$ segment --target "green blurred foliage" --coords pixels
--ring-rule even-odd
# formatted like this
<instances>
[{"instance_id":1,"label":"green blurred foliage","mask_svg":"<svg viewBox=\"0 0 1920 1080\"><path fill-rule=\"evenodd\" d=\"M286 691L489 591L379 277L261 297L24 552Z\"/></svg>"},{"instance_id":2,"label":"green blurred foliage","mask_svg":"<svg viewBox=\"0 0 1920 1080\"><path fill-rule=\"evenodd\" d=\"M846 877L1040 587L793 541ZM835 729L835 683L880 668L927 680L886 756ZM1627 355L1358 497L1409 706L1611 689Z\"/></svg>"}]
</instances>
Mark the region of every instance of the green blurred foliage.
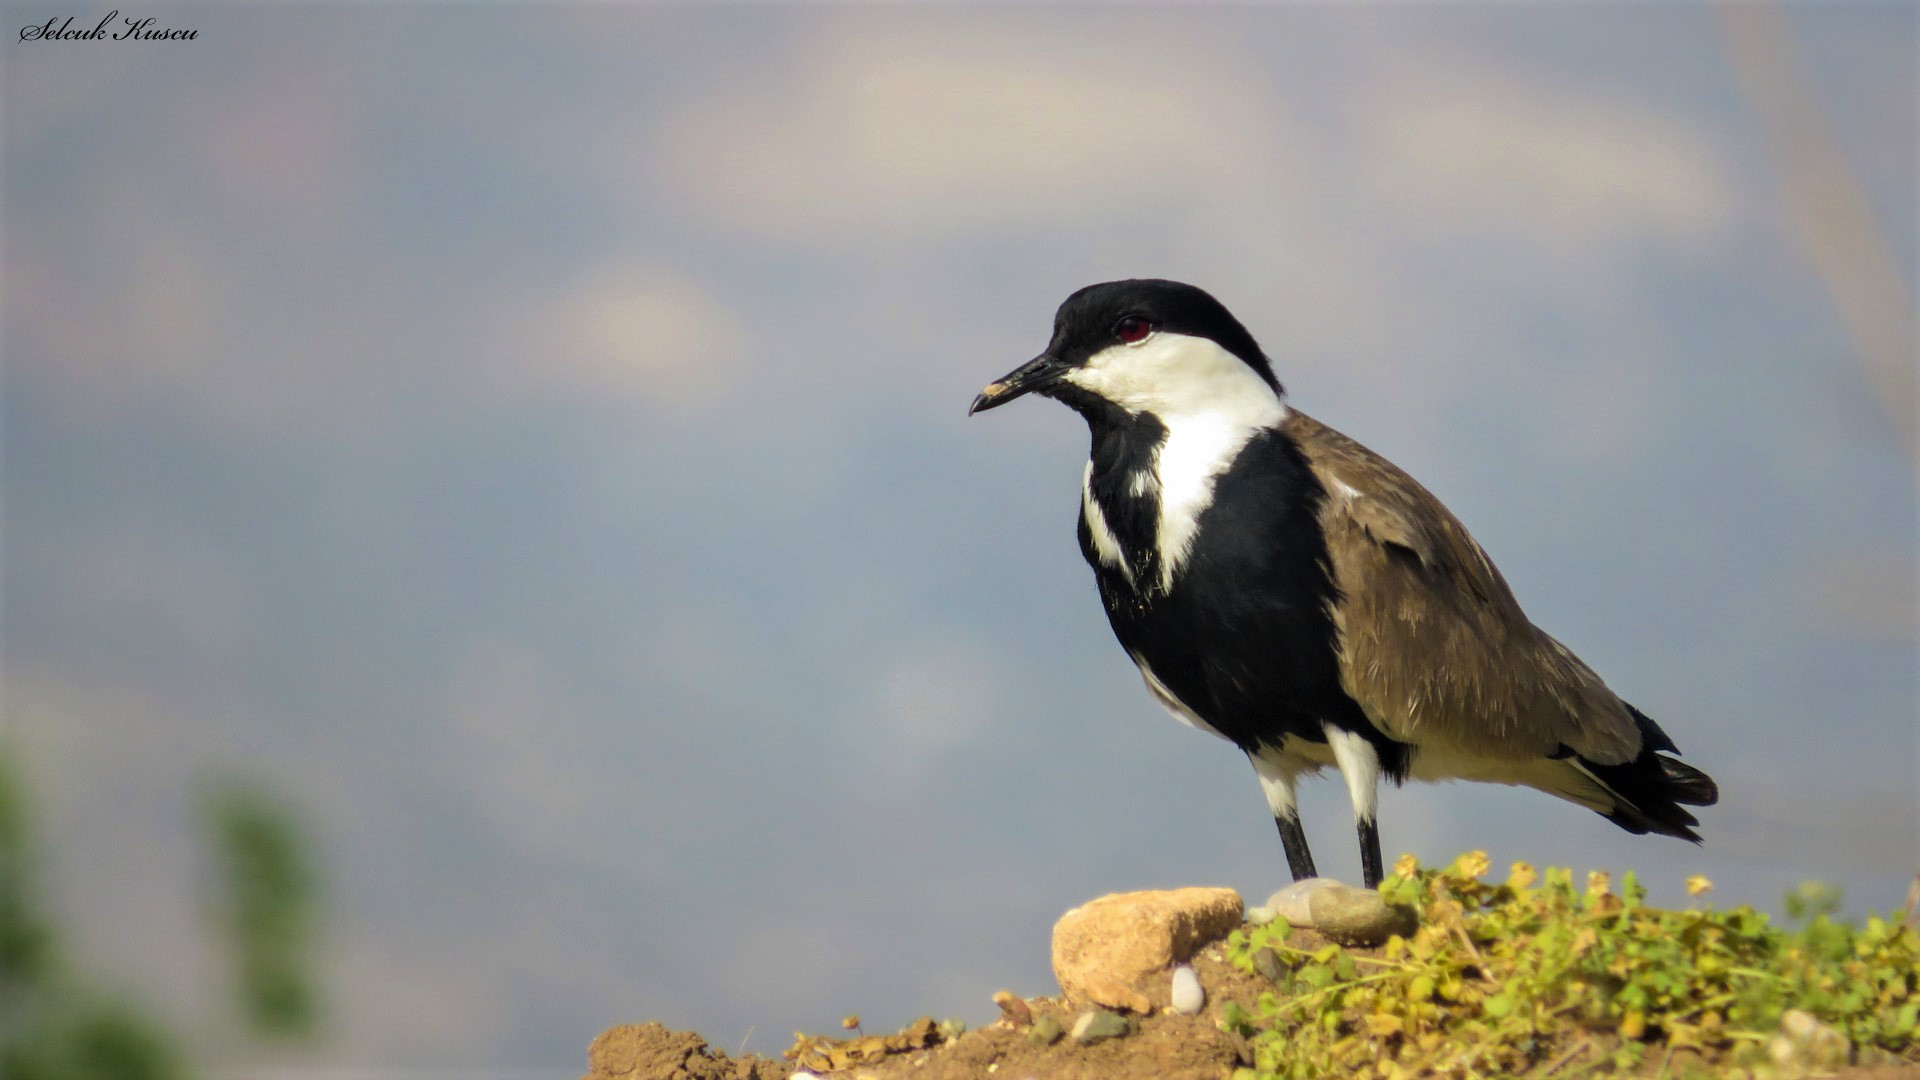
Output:
<instances>
[{"instance_id":1,"label":"green blurred foliage","mask_svg":"<svg viewBox=\"0 0 1920 1080\"><path fill-rule=\"evenodd\" d=\"M28 800L15 757L0 745L0 1080L189 1080L196 1075L177 1037L145 1009L102 992L62 960L56 929L45 914L35 886L36 862ZM285 806L257 787L230 780L215 787L204 803L208 837L212 847L217 920L232 957L238 1008L250 1032L270 1037L305 1035L313 1031L320 997L312 975L317 931L317 871L299 823Z\"/></svg>"},{"instance_id":2,"label":"green blurred foliage","mask_svg":"<svg viewBox=\"0 0 1920 1080\"><path fill-rule=\"evenodd\" d=\"M301 1036L313 1032L317 1011L316 991L310 975L317 927L317 880L301 827L288 809L265 791L241 781L226 781L214 788L203 805L223 899L216 917L233 957L238 1008L258 1032L274 1036Z\"/></svg>"},{"instance_id":3,"label":"green blurred foliage","mask_svg":"<svg viewBox=\"0 0 1920 1080\"><path fill-rule=\"evenodd\" d=\"M110 1002L70 1002L57 1000L42 1003L49 1007L31 1017L17 1036L0 1043L0 1077L4 1080L186 1080L194 1075L173 1038L163 1028L128 1005Z\"/></svg>"},{"instance_id":4,"label":"green blurred foliage","mask_svg":"<svg viewBox=\"0 0 1920 1080\"><path fill-rule=\"evenodd\" d=\"M51 933L37 909L30 883L32 858L25 800L9 756L0 752L0 1007L4 1007L7 995L47 977L51 965Z\"/></svg>"},{"instance_id":5,"label":"green blurred foliage","mask_svg":"<svg viewBox=\"0 0 1920 1080\"><path fill-rule=\"evenodd\" d=\"M1839 909L1842 898L1842 891L1836 884L1808 879L1786 893L1783 900L1784 912L1789 919L1797 922L1833 916Z\"/></svg>"}]
</instances>

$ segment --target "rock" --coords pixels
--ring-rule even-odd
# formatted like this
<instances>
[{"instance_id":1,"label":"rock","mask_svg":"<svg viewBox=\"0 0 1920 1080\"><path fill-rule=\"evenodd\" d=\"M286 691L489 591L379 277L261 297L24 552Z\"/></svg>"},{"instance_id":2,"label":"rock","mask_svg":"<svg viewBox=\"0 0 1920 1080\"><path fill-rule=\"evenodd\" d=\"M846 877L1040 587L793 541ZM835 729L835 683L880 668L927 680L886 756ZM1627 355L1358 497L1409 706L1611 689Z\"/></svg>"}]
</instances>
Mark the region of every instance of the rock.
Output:
<instances>
[{"instance_id":1,"label":"rock","mask_svg":"<svg viewBox=\"0 0 1920 1080\"><path fill-rule=\"evenodd\" d=\"M1789 1009L1782 1015L1781 1032L1773 1037L1768 1044L1769 1055L1782 1072L1790 1076L1830 1072L1848 1063L1849 1043L1842 1033L1803 1010Z\"/></svg>"},{"instance_id":2,"label":"rock","mask_svg":"<svg viewBox=\"0 0 1920 1080\"><path fill-rule=\"evenodd\" d=\"M1344 945L1372 946L1384 942L1392 935L1411 936L1418 924L1416 913L1409 907L1388 904L1378 892L1337 883L1333 883L1309 893L1308 906L1312 926L1327 938Z\"/></svg>"},{"instance_id":3,"label":"rock","mask_svg":"<svg viewBox=\"0 0 1920 1080\"><path fill-rule=\"evenodd\" d=\"M1070 1033L1075 1042L1085 1046L1128 1034L1129 1028L1126 1020L1117 1014L1103 1010L1089 1010L1076 1019Z\"/></svg>"},{"instance_id":4,"label":"rock","mask_svg":"<svg viewBox=\"0 0 1920 1080\"><path fill-rule=\"evenodd\" d=\"M1051 1014L1044 1014L1034 1019L1029 1035L1030 1041L1037 1045L1046 1046L1059 1041L1063 1036L1064 1032L1060 1021Z\"/></svg>"},{"instance_id":5,"label":"rock","mask_svg":"<svg viewBox=\"0 0 1920 1080\"><path fill-rule=\"evenodd\" d=\"M1245 915L1245 921L1251 925L1258 926L1267 925L1274 921L1277 913L1272 907L1266 906L1247 908Z\"/></svg>"},{"instance_id":6,"label":"rock","mask_svg":"<svg viewBox=\"0 0 1920 1080\"><path fill-rule=\"evenodd\" d=\"M1197 1015L1205 1005L1205 995L1201 983L1191 966L1183 964L1174 969L1171 990L1171 1005L1177 1012L1190 1016Z\"/></svg>"},{"instance_id":7,"label":"rock","mask_svg":"<svg viewBox=\"0 0 1920 1080\"><path fill-rule=\"evenodd\" d=\"M1016 1027L1026 1027L1032 1024L1033 1018L1030 1008L1025 1000L1009 991L1003 990L995 993L992 997L993 1002L999 1009L1004 1020Z\"/></svg>"},{"instance_id":8,"label":"rock","mask_svg":"<svg viewBox=\"0 0 1920 1080\"><path fill-rule=\"evenodd\" d=\"M1143 1013L1170 1002L1170 987L1163 974L1169 966L1186 961L1201 945L1223 936L1241 924L1243 908L1239 895L1230 888L1194 888L1106 895L1067 912L1054 926L1052 938L1052 967L1062 990L1068 998Z\"/></svg>"},{"instance_id":9,"label":"rock","mask_svg":"<svg viewBox=\"0 0 1920 1080\"><path fill-rule=\"evenodd\" d=\"M1255 952L1251 958L1255 972L1272 983L1278 985L1286 974L1277 954L1270 948L1263 947Z\"/></svg>"},{"instance_id":10,"label":"rock","mask_svg":"<svg viewBox=\"0 0 1920 1080\"><path fill-rule=\"evenodd\" d=\"M1277 915L1286 919L1290 925L1297 927L1311 927L1310 899L1311 895L1326 888L1343 884L1333 879L1314 877L1299 880L1273 893L1264 905Z\"/></svg>"}]
</instances>

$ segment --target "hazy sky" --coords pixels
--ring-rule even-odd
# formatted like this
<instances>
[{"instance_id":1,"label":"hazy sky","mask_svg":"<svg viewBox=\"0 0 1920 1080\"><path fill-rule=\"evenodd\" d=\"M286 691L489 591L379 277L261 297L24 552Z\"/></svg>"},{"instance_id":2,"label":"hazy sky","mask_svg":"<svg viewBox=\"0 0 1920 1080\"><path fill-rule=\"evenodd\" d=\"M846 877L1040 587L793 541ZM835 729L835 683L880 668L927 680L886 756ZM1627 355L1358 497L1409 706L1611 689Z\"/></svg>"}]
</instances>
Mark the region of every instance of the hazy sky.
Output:
<instances>
[{"instance_id":1,"label":"hazy sky","mask_svg":"<svg viewBox=\"0 0 1920 1080\"><path fill-rule=\"evenodd\" d=\"M1185 278L1216 292L1260 338L1295 404L1395 459L1449 503L1499 562L1531 616L1582 655L1721 783L1700 847L1624 834L1591 813L1533 792L1454 785L1383 793L1384 848L1439 863L1477 846L1506 861L1638 869L1666 901L1693 871L1716 880L1715 902L1767 905L1803 877L1841 882L1851 911L1896 906L1916 868L1915 471L1899 403L1877 395L1820 263L1773 141L1709 11L1676 5L953 8L297 5L142 8L192 42L20 42L18 27L105 10L9 5L5 60L5 702L8 740L26 755L60 901L83 958L183 1017L218 1061L252 1058L206 1020L222 974L198 931L193 782L229 769L266 777L309 812L328 865L332 1040L294 1062L578 1075L588 1039L611 1023L651 1018L770 1051L853 1010L876 1031L926 1012L986 1020L994 989L1048 993L1047 935L1059 912L1108 890L1225 883L1256 899L1286 880L1284 855L1246 761L1162 715L1111 638L1072 535L1085 428L1039 399L968 420L971 395L1044 345L1056 303L1081 284L1131 275ZM1814 118L1842 169L1819 192L1862 213L1901 290L1915 279L1915 8L1891 4L1794 8L1795 82L1758 84ZM1323 870L1358 877L1347 797L1326 779L1309 784L1303 810Z\"/></svg>"}]
</instances>

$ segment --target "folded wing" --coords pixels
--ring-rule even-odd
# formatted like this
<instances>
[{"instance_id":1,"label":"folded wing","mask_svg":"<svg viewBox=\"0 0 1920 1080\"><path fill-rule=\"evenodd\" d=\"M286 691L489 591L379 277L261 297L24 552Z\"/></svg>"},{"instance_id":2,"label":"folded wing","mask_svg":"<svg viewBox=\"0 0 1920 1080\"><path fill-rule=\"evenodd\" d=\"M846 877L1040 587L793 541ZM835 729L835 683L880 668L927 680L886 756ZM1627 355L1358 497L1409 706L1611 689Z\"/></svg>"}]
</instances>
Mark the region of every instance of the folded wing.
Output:
<instances>
[{"instance_id":1,"label":"folded wing","mask_svg":"<svg viewBox=\"0 0 1920 1080\"><path fill-rule=\"evenodd\" d=\"M1321 516L1338 595L1334 609L1344 687L1375 726L1393 738L1450 757L1516 763L1574 755L1603 766L1631 762L1642 753L1642 730L1628 708L1580 658L1528 621L1499 572L1458 520L1415 480L1362 445L1296 411L1285 423L1326 491Z\"/></svg>"}]
</instances>

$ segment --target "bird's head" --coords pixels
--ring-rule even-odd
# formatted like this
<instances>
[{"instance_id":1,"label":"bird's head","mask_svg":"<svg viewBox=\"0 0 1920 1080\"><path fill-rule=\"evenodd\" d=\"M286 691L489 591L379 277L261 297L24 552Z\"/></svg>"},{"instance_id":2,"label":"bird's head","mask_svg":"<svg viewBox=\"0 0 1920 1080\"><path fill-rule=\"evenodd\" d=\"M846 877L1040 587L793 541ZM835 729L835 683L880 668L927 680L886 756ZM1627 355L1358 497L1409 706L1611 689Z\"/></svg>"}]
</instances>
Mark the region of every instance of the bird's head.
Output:
<instances>
[{"instance_id":1,"label":"bird's head","mask_svg":"<svg viewBox=\"0 0 1920 1080\"><path fill-rule=\"evenodd\" d=\"M1117 409L1131 415L1146 413L1162 418L1272 407L1282 390L1259 346L1239 321L1216 299L1197 287L1169 280L1135 279L1090 285L1072 294L1057 310L1051 342L1041 354L985 388L973 402L968 415L993 408L1031 392L1058 399L1086 415Z\"/></svg>"}]
</instances>

